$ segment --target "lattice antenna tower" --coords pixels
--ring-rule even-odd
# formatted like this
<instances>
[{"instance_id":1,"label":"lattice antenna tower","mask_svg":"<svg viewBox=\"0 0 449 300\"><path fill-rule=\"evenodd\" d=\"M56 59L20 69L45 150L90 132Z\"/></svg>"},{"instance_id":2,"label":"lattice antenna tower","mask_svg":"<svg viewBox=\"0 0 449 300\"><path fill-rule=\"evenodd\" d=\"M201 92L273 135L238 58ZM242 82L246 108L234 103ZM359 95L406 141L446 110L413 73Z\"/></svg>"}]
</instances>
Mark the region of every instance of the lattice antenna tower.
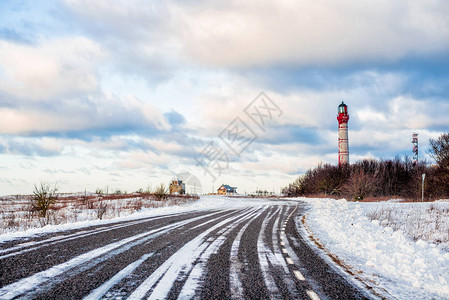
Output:
<instances>
[{"instance_id":1,"label":"lattice antenna tower","mask_svg":"<svg viewBox=\"0 0 449 300\"><path fill-rule=\"evenodd\" d=\"M414 132L412 135L412 150L413 155L412 157L414 167L417 163L418 165L418 133Z\"/></svg>"}]
</instances>

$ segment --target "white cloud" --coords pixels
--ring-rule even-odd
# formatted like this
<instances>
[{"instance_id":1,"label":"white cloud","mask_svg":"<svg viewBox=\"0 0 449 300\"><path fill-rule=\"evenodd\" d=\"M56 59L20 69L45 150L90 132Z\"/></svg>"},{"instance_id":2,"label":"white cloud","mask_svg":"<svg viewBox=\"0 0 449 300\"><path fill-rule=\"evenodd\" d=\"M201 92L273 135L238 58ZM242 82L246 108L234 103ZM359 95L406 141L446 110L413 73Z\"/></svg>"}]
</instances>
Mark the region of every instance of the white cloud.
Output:
<instances>
[{"instance_id":1,"label":"white cloud","mask_svg":"<svg viewBox=\"0 0 449 300\"><path fill-rule=\"evenodd\" d=\"M364 129L372 128L378 131L382 134L386 134L386 132L406 130L416 130L435 127L449 127L449 120L446 113L449 108L449 103L438 101L434 99L421 99L413 97L409 95L402 95L394 97L389 97L385 99L380 99L376 106L368 106L366 104L353 113Z\"/></svg>"},{"instance_id":2,"label":"white cloud","mask_svg":"<svg viewBox=\"0 0 449 300\"><path fill-rule=\"evenodd\" d=\"M137 0L120 2L114 1L66 0L66 4L93 28L92 32L106 40L117 54L132 53L131 60L157 67L161 67L172 59L182 59L208 65L232 67L263 66L277 64L302 66L313 65L323 66L372 61L392 61L407 55L426 54L447 51L449 44L449 28L447 18L449 4L445 0L391 1L386 0L376 1L334 1L330 0L310 1L304 0L232 1L194 2L188 1L150 2ZM119 46L125 41L134 45L127 49Z\"/></svg>"},{"instance_id":3,"label":"white cloud","mask_svg":"<svg viewBox=\"0 0 449 300\"><path fill-rule=\"evenodd\" d=\"M141 129L156 130L162 130L169 129L169 125L165 120L160 110L155 106L133 96L118 97L108 93L95 93L97 94L87 95L81 99L63 99L58 102L50 109L45 106L31 106L26 108L19 106L16 108L0 107L0 114L3 116L0 119L0 133L7 134L22 134L56 132L79 132L91 130L99 130L107 132L109 130L136 130Z\"/></svg>"},{"instance_id":4,"label":"white cloud","mask_svg":"<svg viewBox=\"0 0 449 300\"><path fill-rule=\"evenodd\" d=\"M294 1L236 1L220 1L206 7L191 7L187 4L181 4L179 12L182 21L179 26L182 31L183 44L194 59L209 64L221 66L246 66L274 64L319 65L337 65L342 63L372 60L394 60L411 53L418 54L444 51L449 46L449 28L447 20L448 5L446 1L364 1L338 1L324 0L311 2L306 0Z\"/></svg>"},{"instance_id":5,"label":"white cloud","mask_svg":"<svg viewBox=\"0 0 449 300\"><path fill-rule=\"evenodd\" d=\"M48 137L33 138L19 137L16 136L12 137L7 137L0 136L0 145L3 153L24 155L33 156L35 155L40 156L51 156L58 155L62 153L66 145L64 140ZM26 165L21 164L22 168L26 169Z\"/></svg>"},{"instance_id":6,"label":"white cloud","mask_svg":"<svg viewBox=\"0 0 449 300\"><path fill-rule=\"evenodd\" d=\"M42 39L37 45L27 45L17 44L0 40L0 70L5 74L0 79L0 90L18 98L24 98L36 101L46 101L53 100L58 97L69 95L79 95L86 92L90 92L98 88L97 67L99 62L107 55L98 43L84 37L72 37L47 40Z\"/></svg>"},{"instance_id":7,"label":"white cloud","mask_svg":"<svg viewBox=\"0 0 449 300\"><path fill-rule=\"evenodd\" d=\"M173 75L171 70L180 67L177 59L180 49L180 40L178 34L179 28L174 27L175 16L171 14L171 7L169 3L158 1L145 1L141 0L125 1L114 1L108 0L104 1L84 0L64 0L65 3L82 28L94 39L99 41L114 58L114 63L111 67L111 72L123 72L134 75L139 74L149 81L154 80L164 80Z\"/></svg>"},{"instance_id":8,"label":"white cloud","mask_svg":"<svg viewBox=\"0 0 449 300\"><path fill-rule=\"evenodd\" d=\"M360 119L366 122L371 123L376 123L380 122L384 123L388 120L387 119L386 115L382 112L374 111L373 108L366 108L356 112L356 116Z\"/></svg>"}]
</instances>

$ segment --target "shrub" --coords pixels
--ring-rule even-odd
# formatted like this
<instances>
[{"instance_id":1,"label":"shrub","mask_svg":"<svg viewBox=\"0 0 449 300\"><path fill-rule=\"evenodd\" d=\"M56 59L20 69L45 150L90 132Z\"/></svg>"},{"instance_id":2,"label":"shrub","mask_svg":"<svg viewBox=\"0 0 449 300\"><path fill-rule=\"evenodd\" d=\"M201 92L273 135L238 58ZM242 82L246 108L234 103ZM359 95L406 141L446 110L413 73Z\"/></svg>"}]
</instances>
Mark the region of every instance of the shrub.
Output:
<instances>
[{"instance_id":1,"label":"shrub","mask_svg":"<svg viewBox=\"0 0 449 300\"><path fill-rule=\"evenodd\" d=\"M151 187L149 186L147 186L146 190L143 192L146 194L151 194Z\"/></svg>"},{"instance_id":2,"label":"shrub","mask_svg":"<svg viewBox=\"0 0 449 300\"><path fill-rule=\"evenodd\" d=\"M142 198L138 197L140 198L137 198L133 204L133 210L138 211L140 211L142 209L143 203Z\"/></svg>"},{"instance_id":3,"label":"shrub","mask_svg":"<svg viewBox=\"0 0 449 300\"><path fill-rule=\"evenodd\" d=\"M98 201L96 205L96 214L98 219L102 220L103 217L107 210L107 204L103 201Z\"/></svg>"},{"instance_id":4,"label":"shrub","mask_svg":"<svg viewBox=\"0 0 449 300\"><path fill-rule=\"evenodd\" d=\"M44 225L48 223L48 212L53 206L57 200L57 194L58 188L56 185L52 185L48 183L42 182L38 185L35 185L34 188L32 202L32 209L37 212L42 219Z\"/></svg>"},{"instance_id":5,"label":"shrub","mask_svg":"<svg viewBox=\"0 0 449 300\"><path fill-rule=\"evenodd\" d=\"M160 186L155 189L154 195L156 199L156 200L161 201L165 200L168 196L168 191L164 184L162 183L161 182Z\"/></svg>"},{"instance_id":6,"label":"shrub","mask_svg":"<svg viewBox=\"0 0 449 300\"><path fill-rule=\"evenodd\" d=\"M445 169L440 166L429 166L424 160L415 165L407 156L403 159L396 157L395 159L385 160L377 160L369 159L358 161L351 165L347 164L341 166L323 165L319 165L315 168L310 169L288 186L283 189L283 194L289 196L314 196L322 194L340 197L341 196L349 196L356 200L360 200L365 197L371 195L375 197L402 197L416 200L421 199L422 178L422 174L426 174L426 179L425 198L430 200L449 196L449 167Z\"/></svg>"},{"instance_id":7,"label":"shrub","mask_svg":"<svg viewBox=\"0 0 449 300\"><path fill-rule=\"evenodd\" d=\"M86 190L86 188L84 192L81 196L82 202L84 205L87 205L89 197L88 198L88 194Z\"/></svg>"}]
</instances>

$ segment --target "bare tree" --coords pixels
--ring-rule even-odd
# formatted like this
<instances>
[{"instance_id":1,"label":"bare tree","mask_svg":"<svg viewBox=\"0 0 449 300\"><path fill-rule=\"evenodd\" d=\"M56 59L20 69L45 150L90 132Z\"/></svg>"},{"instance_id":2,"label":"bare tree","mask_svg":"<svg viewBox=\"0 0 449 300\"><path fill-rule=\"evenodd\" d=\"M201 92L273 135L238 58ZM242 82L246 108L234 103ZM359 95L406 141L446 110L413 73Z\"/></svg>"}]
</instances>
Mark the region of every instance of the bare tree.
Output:
<instances>
[{"instance_id":1,"label":"bare tree","mask_svg":"<svg viewBox=\"0 0 449 300\"><path fill-rule=\"evenodd\" d=\"M373 192L376 186L376 178L373 174L369 174L365 173L362 169L357 169L351 176L347 182L343 185L342 190L343 194L345 194L351 197L357 201L362 201L365 197Z\"/></svg>"},{"instance_id":2,"label":"bare tree","mask_svg":"<svg viewBox=\"0 0 449 300\"><path fill-rule=\"evenodd\" d=\"M432 139L429 140L430 146L430 154L436 162L438 166L435 173L436 177L436 189L442 191L444 196L449 196L449 133L445 133L441 135L436 140Z\"/></svg>"},{"instance_id":3,"label":"bare tree","mask_svg":"<svg viewBox=\"0 0 449 300\"><path fill-rule=\"evenodd\" d=\"M357 161L350 165L336 166L322 164L310 169L303 175L283 189L283 193L288 196L301 195L307 196L325 194L329 195L346 196L356 199L360 199L370 195L374 197L387 197L398 196L416 199L421 197L422 174L426 174L426 183L425 196L428 200L449 196L449 133L432 142L434 156L439 165L429 166L424 160L415 165L407 156L403 160L399 157L386 160L373 160L373 159Z\"/></svg>"},{"instance_id":4,"label":"bare tree","mask_svg":"<svg viewBox=\"0 0 449 300\"><path fill-rule=\"evenodd\" d=\"M431 156L436 162L439 166L444 168L449 169L449 133L444 133L437 138L439 139L430 139L429 141L430 147L430 151L429 151Z\"/></svg>"},{"instance_id":5,"label":"bare tree","mask_svg":"<svg viewBox=\"0 0 449 300\"><path fill-rule=\"evenodd\" d=\"M304 194L303 187L304 176L299 176L294 182L290 184L282 190L282 193L287 196L295 196L302 195Z\"/></svg>"}]
</instances>

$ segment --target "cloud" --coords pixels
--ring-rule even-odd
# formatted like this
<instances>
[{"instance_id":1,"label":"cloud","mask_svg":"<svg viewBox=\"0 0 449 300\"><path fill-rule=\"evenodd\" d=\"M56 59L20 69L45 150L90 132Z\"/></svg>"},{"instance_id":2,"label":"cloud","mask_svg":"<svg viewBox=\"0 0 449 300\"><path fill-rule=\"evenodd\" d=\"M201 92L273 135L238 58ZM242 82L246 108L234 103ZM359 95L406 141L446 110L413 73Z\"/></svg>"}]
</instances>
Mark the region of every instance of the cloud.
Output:
<instances>
[{"instance_id":1,"label":"cloud","mask_svg":"<svg viewBox=\"0 0 449 300\"><path fill-rule=\"evenodd\" d=\"M169 79L173 74L173 70L179 67L178 59L180 46L177 34L178 28L174 27L173 19L175 16L171 14L171 9L169 3L161 2L151 2L138 0L132 1L107 1L77 0L65 0L66 9L73 19L77 21L77 25L90 37L101 42L102 44L114 58L114 63L110 66L108 73L121 72L134 76L138 74L150 82Z\"/></svg>"},{"instance_id":2,"label":"cloud","mask_svg":"<svg viewBox=\"0 0 449 300\"><path fill-rule=\"evenodd\" d=\"M174 1L149 3L145 1L118 2L114 1L66 0L66 5L80 20L80 26L88 27L88 32L102 39L118 58L128 55L134 72L141 66L150 67L162 73L176 66L176 62L193 63L222 67L257 67L283 65L291 67L318 66L335 66L365 62L391 62L413 55L428 55L447 51L449 44L449 28L447 20L448 3L443 0L395 1L336 1L324 0L312 2L306 0L294 1L282 1L274 0L261 2L256 0L242 2L237 0L208 2ZM133 47L122 47L125 42L132 43Z\"/></svg>"},{"instance_id":3,"label":"cloud","mask_svg":"<svg viewBox=\"0 0 449 300\"><path fill-rule=\"evenodd\" d=\"M174 110L171 110L171 111L164 114L165 119L169 122L170 125L175 126L182 126L186 121L185 117L181 114Z\"/></svg>"},{"instance_id":4,"label":"cloud","mask_svg":"<svg viewBox=\"0 0 449 300\"><path fill-rule=\"evenodd\" d=\"M281 144L289 144L294 143L309 144L313 145L322 144L321 132L316 128L310 128L298 126L298 125L285 124L283 125L278 125L270 126L265 134L261 135L260 139L257 140L258 143L264 143L272 145Z\"/></svg>"},{"instance_id":5,"label":"cloud","mask_svg":"<svg viewBox=\"0 0 449 300\"><path fill-rule=\"evenodd\" d=\"M34 138L12 137L6 138L0 136L0 153L7 154L16 154L28 156L51 156L60 155L64 148L64 144L59 140L52 138L45 137L43 138ZM20 166L25 169L29 169L35 165L29 163L25 163Z\"/></svg>"},{"instance_id":6,"label":"cloud","mask_svg":"<svg viewBox=\"0 0 449 300\"><path fill-rule=\"evenodd\" d=\"M390 131L411 130L417 130L425 128L429 129L441 127L449 128L449 121L446 115L449 108L449 102L432 99L421 99L410 96L401 95L399 96L382 99L374 106L367 106L355 110L353 115L361 129L375 129L385 134Z\"/></svg>"},{"instance_id":7,"label":"cloud","mask_svg":"<svg viewBox=\"0 0 449 300\"><path fill-rule=\"evenodd\" d=\"M24 45L0 40L0 72L4 74L0 78L0 90L13 97L31 101L53 101L61 97L80 95L98 89L99 85L96 68L101 60L107 55L99 44L84 37L71 37L67 38L43 39L36 45Z\"/></svg>"},{"instance_id":8,"label":"cloud","mask_svg":"<svg viewBox=\"0 0 449 300\"><path fill-rule=\"evenodd\" d=\"M99 2L94 0L64 0L66 7L79 17L86 21L88 28L99 36L103 36L108 35L117 38L127 39L141 41L148 41L153 38L158 38L162 40L166 32L166 29L169 23L167 19L170 9L169 3L160 2L150 2L142 0L124 1L118 1L108 0ZM89 7L88 11L85 7Z\"/></svg>"},{"instance_id":9,"label":"cloud","mask_svg":"<svg viewBox=\"0 0 449 300\"><path fill-rule=\"evenodd\" d=\"M194 6L189 2L180 5L179 11L183 44L187 53L195 60L209 65L235 67L278 65L299 66L330 66L366 61L376 62L383 61L393 61L412 54L425 54L446 52L449 44L449 28L447 20L448 3L444 1L386 1L314 1L261 1L254 0L245 2L237 1L218 1L211 5Z\"/></svg>"},{"instance_id":10,"label":"cloud","mask_svg":"<svg viewBox=\"0 0 449 300\"><path fill-rule=\"evenodd\" d=\"M62 99L51 106L37 104L25 107L0 107L0 112L3 117L0 120L0 133L7 134L39 135L46 134L82 134L86 132L88 136L92 134L110 134L115 132L140 131L146 130L148 134L156 133L169 127L162 114L155 106L133 96L120 97L107 93L97 93L80 98L72 98Z\"/></svg>"}]
</instances>

